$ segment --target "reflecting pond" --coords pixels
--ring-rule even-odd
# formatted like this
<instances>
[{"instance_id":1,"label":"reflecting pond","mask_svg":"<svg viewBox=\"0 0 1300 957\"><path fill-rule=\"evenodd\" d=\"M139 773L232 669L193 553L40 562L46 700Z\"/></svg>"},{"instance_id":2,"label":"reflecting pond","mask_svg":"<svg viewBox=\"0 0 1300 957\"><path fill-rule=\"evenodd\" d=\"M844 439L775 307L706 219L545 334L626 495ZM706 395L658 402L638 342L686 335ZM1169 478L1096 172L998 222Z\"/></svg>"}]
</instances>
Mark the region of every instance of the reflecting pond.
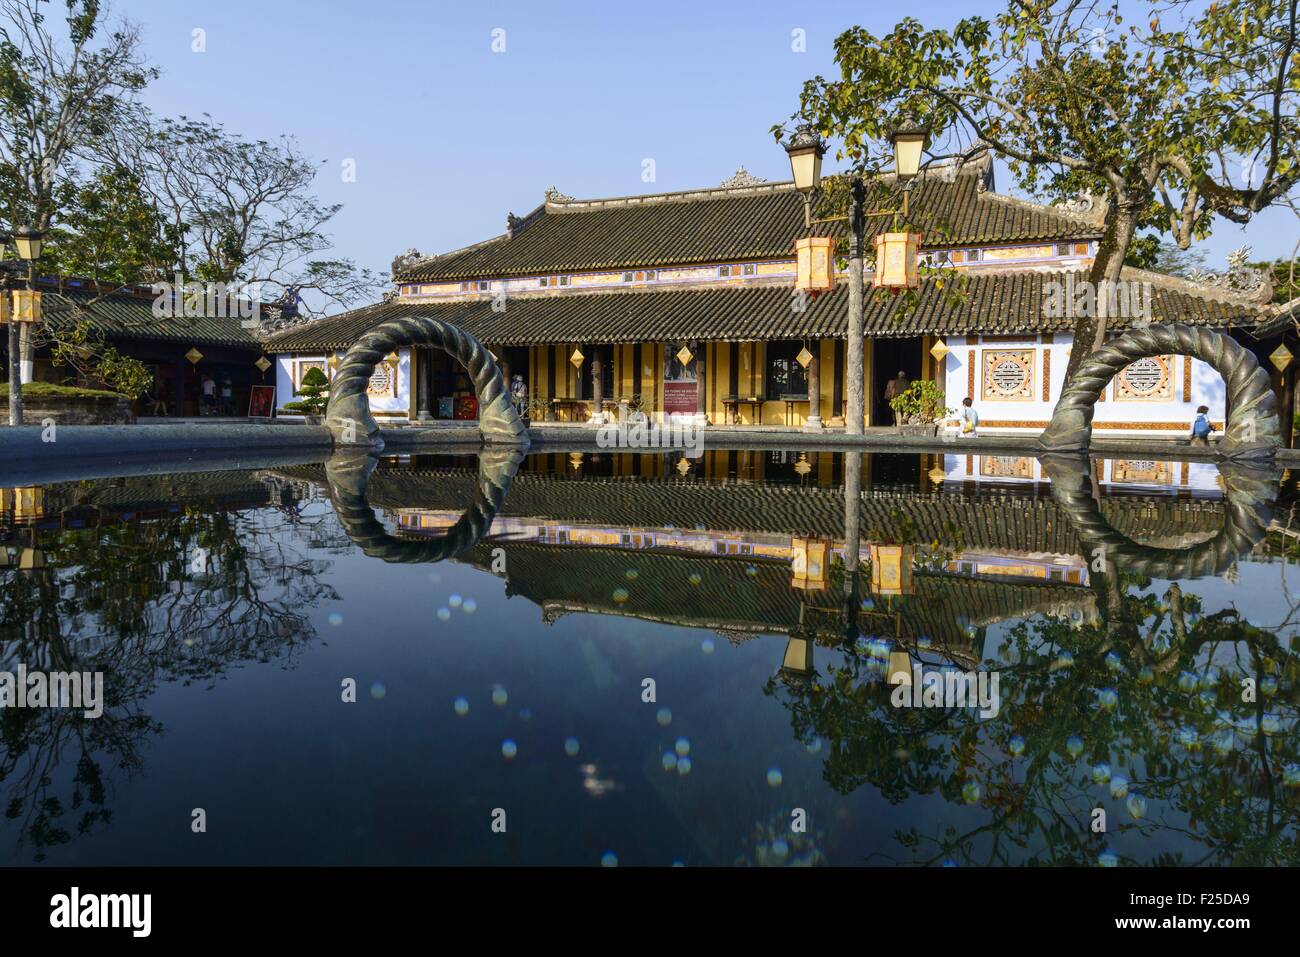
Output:
<instances>
[{"instance_id":1,"label":"reflecting pond","mask_svg":"<svg viewBox=\"0 0 1300 957\"><path fill-rule=\"evenodd\" d=\"M583 451L472 456L338 457L324 464L29 485L0 491L0 674L103 673L102 715L64 706L0 708L0 862L63 864L1023 864L1298 864L1300 667L1293 642L1300 616L1300 527L1290 475L1180 461L711 450L699 457Z\"/></svg>"}]
</instances>

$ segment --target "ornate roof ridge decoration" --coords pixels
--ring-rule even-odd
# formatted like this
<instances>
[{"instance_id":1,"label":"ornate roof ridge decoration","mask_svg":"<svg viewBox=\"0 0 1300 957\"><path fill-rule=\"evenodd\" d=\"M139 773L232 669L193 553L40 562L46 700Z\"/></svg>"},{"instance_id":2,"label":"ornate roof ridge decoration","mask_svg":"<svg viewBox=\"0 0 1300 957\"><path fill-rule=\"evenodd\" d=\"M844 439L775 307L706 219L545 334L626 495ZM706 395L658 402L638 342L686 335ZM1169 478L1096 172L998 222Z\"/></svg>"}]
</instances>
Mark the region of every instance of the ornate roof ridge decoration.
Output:
<instances>
[{"instance_id":1,"label":"ornate roof ridge decoration","mask_svg":"<svg viewBox=\"0 0 1300 957\"><path fill-rule=\"evenodd\" d=\"M1047 212L1065 217L1089 227L1091 231L1101 233L1109 203L1107 197L1097 197L1086 194L1063 203L1046 204L1030 199L990 191L981 191L981 198L985 198L1032 211Z\"/></svg>"},{"instance_id":2,"label":"ornate roof ridge decoration","mask_svg":"<svg viewBox=\"0 0 1300 957\"><path fill-rule=\"evenodd\" d=\"M1269 272L1251 267L1249 261L1252 247L1243 245L1226 256L1227 269L1220 271L1204 270L1197 268L1190 270L1188 279L1193 283L1208 289L1213 289L1236 295L1257 303L1268 303L1272 299L1274 291L1273 279Z\"/></svg>"},{"instance_id":3,"label":"ornate roof ridge decoration","mask_svg":"<svg viewBox=\"0 0 1300 957\"><path fill-rule=\"evenodd\" d=\"M422 255L420 259L405 263L400 273L395 267L391 273L393 281L399 283L407 281L406 276L410 271L446 258L471 251L504 241L510 238L508 234L503 233L484 240L441 253ZM397 265L398 260L405 256L394 257L393 266ZM411 248L406 255L417 251Z\"/></svg>"},{"instance_id":4,"label":"ornate roof ridge decoration","mask_svg":"<svg viewBox=\"0 0 1300 957\"><path fill-rule=\"evenodd\" d=\"M768 181L764 179L750 174L744 165L740 165L733 175L723 180L719 185L718 189L732 189L762 185Z\"/></svg>"},{"instance_id":5,"label":"ornate roof ridge decoration","mask_svg":"<svg viewBox=\"0 0 1300 957\"><path fill-rule=\"evenodd\" d=\"M1260 315L1268 311L1268 305L1273 293L1271 277L1257 270L1244 269L1248 275L1241 277L1238 282L1249 284L1251 275L1258 275L1257 286L1234 286L1226 274L1206 273L1195 269L1187 278L1140 268L1124 266L1121 273L1121 280L1150 282L1155 285L1223 303L1242 306L1249 313ZM1205 276L1214 277L1210 281Z\"/></svg>"},{"instance_id":6,"label":"ornate roof ridge decoration","mask_svg":"<svg viewBox=\"0 0 1300 957\"><path fill-rule=\"evenodd\" d=\"M755 183L730 187L722 186L682 191L580 200L570 197L554 200L548 198L548 212L583 212L595 209L655 205L664 203L705 201L739 196L794 191L793 181L772 182L760 181Z\"/></svg>"},{"instance_id":7,"label":"ornate roof ridge decoration","mask_svg":"<svg viewBox=\"0 0 1300 957\"><path fill-rule=\"evenodd\" d=\"M554 203L559 204L574 202L574 197L559 191L556 186L552 185L544 191L544 199L547 204Z\"/></svg>"}]
</instances>

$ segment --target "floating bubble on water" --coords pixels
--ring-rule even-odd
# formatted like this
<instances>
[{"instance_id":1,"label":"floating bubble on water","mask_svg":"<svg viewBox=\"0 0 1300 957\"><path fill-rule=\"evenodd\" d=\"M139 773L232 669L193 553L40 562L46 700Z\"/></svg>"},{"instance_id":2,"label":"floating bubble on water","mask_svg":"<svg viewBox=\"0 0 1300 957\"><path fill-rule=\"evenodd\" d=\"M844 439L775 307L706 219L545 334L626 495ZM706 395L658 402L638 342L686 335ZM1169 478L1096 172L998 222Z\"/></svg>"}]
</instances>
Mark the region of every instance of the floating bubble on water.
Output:
<instances>
[{"instance_id":1,"label":"floating bubble on water","mask_svg":"<svg viewBox=\"0 0 1300 957\"><path fill-rule=\"evenodd\" d=\"M1069 668L1074 666L1074 656L1072 652L1063 648L1058 652L1055 663L1058 668Z\"/></svg>"},{"instance_id":2,"label":"floating bubble on water","mask_svg":"<svg viewBox=\"0 0 1300 957\"><path fill-rule=\"evenodd\" d=\"M656 722L662 727L666 727L670 725L672 721L672 713L670 709L666 707L661 707L656 714Z\"/></svg>"},{"instance_id":3,"label":"floating bubble on water","mask_svg":"<svg viewBox=\"0 0 1300 957\"><path fill-rule=\"evenodd\" d=\"M453 706L454 712L459 716L465 716L469 711L469 703L467 699L461 695L454 699Z\"/></svg>"},{"instance_id":4,"label":"floating bubble on water","mask_svg":"<svg viewBox=\"0 0 1300 957\"><path fill-rule=\"evenodd\" d=\"M1300 787L1300 764L1291 763L1285 766L1283 770L1283 782L1285 786L1292 787Z\"/></svg>"},{"instance_id":5,"label":"floating bubble on water","mask_svg":"<svg viewBox=\"0 0 1300 957\"><path fill-rule=\"evenodd\" d=\"M463 601L462 597L458 593L454 593L448 597L448 605L452 608L458 608L462 605Z\"/></svg>"},{"instance_id":6,"label":"floating bubble on water","mask_svg":"<svg viewBox=\"0 0 1300 957\"><path fill-rule=\"evenodd\" d=\"M344 620L343 615L337 612L329 614L328 619L329 624L336 627L341 626Z\"/></svg>"},{"instance_id":7,"label":"floating bubble on water","mask_svg":"<svg viewBox=\"0 0 1300 957\"><path fill-rule=\"evenodd\" d=\"M462 611L467 614L472 614L476 612L477 608L477 602L473 599L464 599L462 607Z\"/></svg>"},{"instance_id":8,"label":"floating bubble on water","mask_svg":"<svg viewBox=\"0 0 1300 957\"><path fill-rule=\"evenodd\" d=\"M1093 766L1091 773L1093 782L1100 785L1109 782L1111 773L1109 764L1102 762Z\"/></svg>"},{"instance_id":9,"label":"floating bubble on water","mask_svg":"<svg viewBox=\"0 0 1300 957\"><path fill-rule=\"evenodd\" d=\"M444 606L437 609L436 615L439 620L444 621L448 621L452 615L449 608Z\"/></svg>"},{"instance_id":10,"label":"floating bubble on water","mask_svg":"<svg viewBox=\"0 0 1300 957\"><path fill-rule=\"evenodd\" d=\"M661 755L661 762L662 766L665 771L671 771L676 768L678 761L678 757L675 752L667 751Z\"/></svg>"},{"instance_id":11,"label":"floating bubble on water","mask_svg":"<svg viewBox=\"0 0 1300 957\"><path fill-rule=\"evenodd\" d=\"M776 788L781 786L783 782L783 775L780 769L773 767L767 771L766 779L769 787Z\"/></svg>"},{"instance_id":12,"label":"floating bubble on water","mask_svg":"<svg viewBox=\"0 0 1300 957\"><path fill-rule=\"evenodd\" d=\"M1124 775L1116 774L1110 778L1110 792L1112 797L1118 799L1125 797L1128 789L1128 780Z\"/></svg>"},{"instance_id":13,"label":"floating bubble on water","mask_svg":"<svg viewBox=\"0 0 1300 957\"><path fill-rule=\"evenodd\" d=\"M688 581L690 585L697 587L702 583L702 576L696 572L692 572L688 577Z\"/></svg>"},{"instance_id":14,"label":"floating bubble on water","mask_svg":"<svg viewBox=\"0 0 1300 957\"><path fill-rule=\"evenodd\" d=\"M1110 868L1117 867L1119 863L1119 857L1113 850L1107 849L1099 854L1098 860L1099 866Z\"/></svg>"},{"instance_id":15,"label":"floating bubble on water","mask_svg":"<svg viewBox=\"0 0 1300 957\"><path fill-rule=\"evenodd\" d=\"M603 854L600 860L602 867L618 867L618 856L611 851Z\"/></svg>"},{"instance_id":16,"label":"floating bubble on water","mask_svg":"<svg viewBox=\"0 0 1300 957\"><path fill-rule=\"evenodd\" d=\"M1118 653L1111 651L1104 657L1104 662L1108 670L1113 672L1117 672L1121 670L1123 666L1122 660Z\"/></svg>"},{"instance_id":17,"label":"floating bubble on water","mask_svg":"<svg viewBox=\"0 0 1300 957\"><path fill-rule=\"evenodd\" d=\"M570 757L576 756L580 750L580 742L576 737L570 736L565 739L564 744L564 750L566 755Z\"/></svg>"},{"instance_id":18,"label":"floating bubble on water","mask_svg":"<svg viewBox=\"0 0 1300 957\"><path fill-rule=\"evenodd\" d=\"M386 687L381 681L375 681L370 688L370 695L375 700L383 700L386 695Z\"/></svg>"},{"instance_id":19,"label":"floating bubble on water","mask_svg":"<svg viewBox=\"0 0 1300 957\"><path fill-rule=\"evenodd\" d=\"M685 756L690 753L691 747L689 740L685 737L679 737L676 741L674 747L675 752L680 756Z\"/></svg>"},{"instance_id":20,"label":"floating bubble on water","mask_svg":"<svg viewBox=\"0 0 1300 957\"><path fill-rule=\"evenodd\" d=\"M713 653L715 649L715 642L711 639L705 638L701 644L701 650L704 654L709 655Z\"/></svg>"},{"instance_id":21,"label":"floating bubble on water","mask_svg":"<svg viewBox=\"0 0 1300 957\"><path fill-rule=\"evenodd\" d=\"M1149 666L1143 666L1138 673L1138 679L1141 684L1150 684L1154 682L1155 676L1154 670Z\"/></svg>"},{"instance_id":22,"label":"floating bubble on water","mask_svg":"<svg viewBox=\"0 0 1300 957\"><path fill-rule=\"evenodd\" d=\"M501 746L501 752L506 759L513 759L517 754L518 750L517 743L512 739L505 739Z\"/></svg>"},{"instance_id":23,"label":"floating bubble on water","mask_svg":"<svg viewBox=\"0 0 1300 957\"><path fill-rule=\"evenodd\" d=\"M624 576L629 582L636 581L639 576L639 571L634 568L629 568L624 571Z\"/></svg>"},{"instance_id":24,"label":"floating bubble on water","mask_svg":"<svg viewBox=\"0 0 1300 957\"><path fill-rule=\"evenodd\" d=\"M1107 711L1114 710L1118 703L1119 697L1116 689L1108 687L1100 690L1098 694L1098 704L1101 709Z\"/></svg>"},{"instance_id":25,"label":"floating bubble on water","mask_svg":"<svg viewBox=\"0 0 1300 957\"><path fill-rule=\"evenodd\" d=\"M772 842L771 846L771 850L774 856L778 860L784 860L789 854L790 850L788 842L782 839L777 839Z\"/></svg>"},{"instance_id":26,"label":"floating bubble on water","mask_svg":"<svg viewBox=\"0 0 1300 957\"><path fill-rule=\"evenodd\" d=\"M505 689L501 685L496 685L491 694L491 699L494 705L498 707L504 707L508 702L508 695Z\"/></svg>"},{"instance_id":27,"label":"floating bubble on water","mask_svg":"<svg viewBox=\"0 0 1300 957\"><path fill-rule=\"evenodd\" d=\"M821 737L815 737L805 745L807 752L811 754L816 754L821 751L823 744Z\"/></svg>"},{"instance_id":28,"label":"floating bubble on water","mask_svg":"<svg viewBox=\"0 0 1300 957\"><path fill-rule=\"evenodd\" d=\"M684 776L689 775L693 767L691 758L683 756L678 759L676 767L679 776Z\"/></svg>"},{"instance_id":29,"label":"floating bubble on water","mask_svg":"<svg viewBox=\"0 0 1300 957\"><path fill-rule=\"evenodd\" d=\"M1267 675L1260 679L1258 686L1261 693L1267 697L1271 697L1277 693L1279 685L1275 676Z\"/></svg>"},{"instance_id":30,"label":"floating bubble on water","mask_svg":"<svg viewBox=\"0 0 1300 957\"><path fill-rule=\"evenodd\" d=\"M1148 807L1148 803L1146 799L1139 794L1131 794L1126 801L1126 807L1130 815L1136 820L1140 820L1146 815Z\"/></svg>"},{"instance_id":31,"label":"floating bubble on water","mask_svg":"<svg viewBox=\"0 0 1300 957\"><path fill-rule=\"evenodd\" d=\"M1179 676L1177 683L1179 690L1189 693L1196 691L1199 682L1199 678L1195 673L1188 671L1182 671Z\"/></svg>"},{"instance_id":32,"label":"floating bubble on water","mask_svg":"<svg viewBox=\"0 0 1300 957\"><path fill-rule=\"evenodd\" d=\"M982 794L982 790L979 784L974 781L967 781L962 788L962 794L964 801L968 804L975 804L979 802Z\"/></svg>"},{"instance_id":33,"label":"floating bubble on water","mask_svg":"<svg viewBox=\"0 0 1300 957\"><path fill-rule=\"evenodd\" d=\"M1072 758L1076 758L1081 754L1084 749L1084 743L1081 737L1077 735L1073 735L1068 737L1065 743L1067 752Z\"/></svg>"},{"instance_id":34,"label":"floating bubble on water","mask_svg":"<svg viewBox=\"0 0 1300 957\"><path fill-rule=\"evenodd\" d=\"M1010 753L1014 756L1020 756L1024 752L1026 744L1024 737L1018 734L1010 739L1008 744Z\"/></svg>"},{"instance_id":35,"label":"floating bubble on water","mask_svg":"<svg viewBox=\"0 0 1300 957\"><path fill-rule=\"evenodd\" d=\"M627 589L620 587L615 589L612 594L612 598L615 603L621 604L626 602L629 597L629 593Z\"/></svg>"}]
</instances>

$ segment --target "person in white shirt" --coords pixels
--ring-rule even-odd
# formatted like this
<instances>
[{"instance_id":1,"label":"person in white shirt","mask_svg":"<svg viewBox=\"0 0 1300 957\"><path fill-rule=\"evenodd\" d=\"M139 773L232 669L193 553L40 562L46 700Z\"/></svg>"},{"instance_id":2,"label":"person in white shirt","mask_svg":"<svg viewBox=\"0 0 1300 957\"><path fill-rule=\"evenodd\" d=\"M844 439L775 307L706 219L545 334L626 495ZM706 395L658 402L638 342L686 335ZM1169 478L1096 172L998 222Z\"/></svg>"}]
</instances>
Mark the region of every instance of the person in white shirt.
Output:
<instances>
[{"instance_id":1,"label":"person in white shirt","mask_svg":"<svg viewBox=\"0 0 1300 957\"><path fill-rule=\"evenodd\" d=\"M962 399L962 408L960 412L960 431L963 436L977 437L977 430L979 419L978 414L973 407L973 400L970 396Z\"/></svg>"}]
</instances>

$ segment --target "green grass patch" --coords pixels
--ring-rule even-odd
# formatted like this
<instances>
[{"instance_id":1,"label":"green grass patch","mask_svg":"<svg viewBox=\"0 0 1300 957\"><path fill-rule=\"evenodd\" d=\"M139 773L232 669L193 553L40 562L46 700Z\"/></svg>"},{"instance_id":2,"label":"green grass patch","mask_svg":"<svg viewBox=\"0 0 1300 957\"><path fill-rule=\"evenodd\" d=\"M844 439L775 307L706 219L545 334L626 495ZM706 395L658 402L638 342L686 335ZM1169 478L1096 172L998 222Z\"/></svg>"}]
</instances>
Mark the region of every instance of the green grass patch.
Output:
<instances>
[{"instance_id":1,"label":"green grass patch","mask_svg":"<svg viewBox=\"0 0 1300 957\"><path fill-rule=\"evenodd\" d=\"M120 393L77 386L71 386L41 381L27 382L22 387L22 393L24 397L34 397L112 398L127 398ZM0 394L6 402L9 392L9 382L0 383Z\"/></svg>"}]
</instances>

